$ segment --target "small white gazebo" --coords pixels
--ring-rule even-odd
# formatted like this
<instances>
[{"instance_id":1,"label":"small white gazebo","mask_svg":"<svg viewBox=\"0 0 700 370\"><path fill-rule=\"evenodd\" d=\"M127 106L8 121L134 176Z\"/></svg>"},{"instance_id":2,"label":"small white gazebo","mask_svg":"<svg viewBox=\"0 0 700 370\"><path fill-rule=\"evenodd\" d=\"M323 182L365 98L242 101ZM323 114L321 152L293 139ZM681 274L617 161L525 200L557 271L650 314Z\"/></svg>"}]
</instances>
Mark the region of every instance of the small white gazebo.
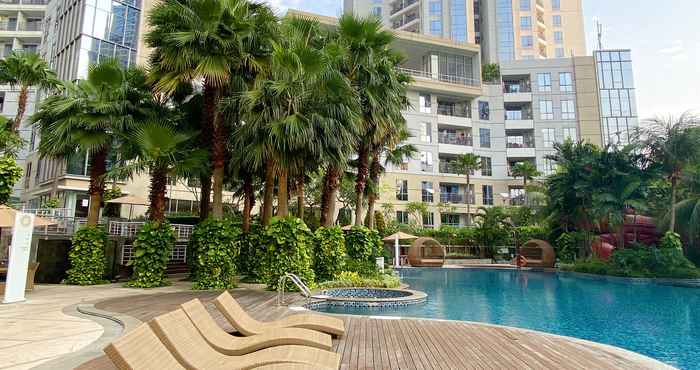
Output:
<instances>
[{"instance_id":1,"label":"small white gazebo","mask_svg":"<svg viewBox=\"0 0 700 370\"><path fill-rule=\"evenodd\" d=\"M383 240L386 242L394 242L395 255L394 262L394 267L400 267L400 240L414 240L419 238L416 236L399 231L391 235L384 238Z\"/></svg>"}]
</instances>

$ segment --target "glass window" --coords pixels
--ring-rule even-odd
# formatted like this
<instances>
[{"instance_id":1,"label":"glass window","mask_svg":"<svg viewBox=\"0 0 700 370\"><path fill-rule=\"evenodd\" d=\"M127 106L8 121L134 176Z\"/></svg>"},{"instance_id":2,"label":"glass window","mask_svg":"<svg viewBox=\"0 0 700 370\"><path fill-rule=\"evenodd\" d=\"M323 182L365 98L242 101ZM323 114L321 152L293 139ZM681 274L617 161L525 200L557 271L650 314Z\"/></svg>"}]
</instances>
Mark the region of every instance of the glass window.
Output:
<instances>
[{"instance_id":1,"label":"glass window","mask_svg":"<svg viewBox=\"0 0 700 370\"><path fill-rule=\"evenodd\" d=\"M371 12L373 16L380 17L381 17L382 13L382 8L380 7L373 7Z\"/></svg>"},{"instance_id":2,"label":"glass window","mask_svg":"<svg viewBox=\"0 0 700 370\"><path fill-rule=\"evenodd\" d=\"M434 225L434 213L430 212L428 212L422 215L423 226L425 227L432 228Z\"/></svg>"},{"instance_id":3,"label":"glass window","mask_svg":"<svg viewBox=\"0 0 700 370\"><path fill-rule=\"evenodd\" d=\"M408 212L404 211L396 211L396 222L400 224L408 224L409 222L409 217Z\"/></svg>"},{"instance_id":4,"label":"glass window","mask_svg":"<svg viewBox=\"0 0 700 370\"><path fill-rule=\"evenodd\" d=\"M551 148L555 142L556 141L555 136L555 129L553 128L544 128L546 129L542 129L543 140L543 144L545 148Z\"/></svg>"},{"instance_id":5,"label":"glass window","mask_svg":"<svg viewBox=\"0 0 700 370\"><path fill-rule=\"evenodd\" d=\"M564 48L556 48L555 51L555 57L558 58L563 58L565 57L565 53Z\"/></svg>"},{"instance_id":6,"label":"glass window","mask_svg":"<svg viewBox=\"0 0 700 370\"><path fill-rule=\"evenodd\" d=\"M432 126L430 122L421 122L420 124L421 128L420 135L420 141L427 143L431 143L432 141Z\"/></svg>"},{"instance_id":7,"label":"glass window","mask_svg":"<svg viewBox=\"0 0 700 370\"><path fill-rule=\"evenodd\" d=\"M112 19L108 40L115 43L121 44L124 42L125 24L127 16L127 6L116 2L114 2L112 8Z\"/></svg>"},{"instance_id":8,"label":"glass window","mask_svg":"<svg viewBox=\"0 0 700 370\"><path fill-rule=\"evenodd\" d=\"M402 201L407 201L408 199L408 184L407 180L397 180L396 183L396 196L397 200Z\"/></svg>"},{"instance_id":9,"label":"glass window","mask_svg":"<svg viewBox=\"0 0 700 370\"><path fill-rule=\"evenodd\" d=\"M467 10L466 1L451 1L450 10L451 22L450 20L451 25L450 29L451 31L451 38L458 42L467 42Z\"/></svg>"},{"instance_id":10,"label":"glass window","mask_svg":"<svg viewBox=\"0 0 700 370\"><path fill-rule=\"evenodd\" d=\"M540 114L540 119L545 120L553 120L553 105L551 100L542 100L539 102Z\"/></svg>"},{"instance_id":11,"label":"glass window","mask_svg":"<svg viewBox=\"0 0 700 370\"><path fill-rule=\"evenodd\" d=\"M556 44L562 44L563 42L563 32L559 31L555 31L554 34L554 40Z\"/></svg>"},{"instance_id":12,"label":"glass window","mask_svg":"<svg viewBox=\"0 0 700 370\"><path fill-rule=\"evenodd\" d=\"M434 153L425 151L421 153L421 170L425 172L432 172L433 170L433 159L432 154Z\"/></svg>"},{"instance_id":13,"label":"glass window","mask_svg":"<svg viewBox=\"0 0 700 370\"><path fill-rule=\"evenodd\" d=\"M541 172L546 176L551 175L554 171L554 163L551 159L545 158L544 157L542 163Z\"/></svg>"},{"instance_id":14,"label":"glass window","mask_svg":"<svg viewBox=\"0 0 700 370\"><path fill-rule=\"evenodd\" d=\"M489 103L485 101L480 101L478 102L479 110L479 116L480 120L489 120L490 118L490 114Z\"/></svg>"},{"instance_id":15,"label":"glass window","mask_svg":"<svg viewBox=\"0 0 700 370\"><path fill-rule=\"evenodd\" d=\"M530 11L531 9L531 0L520 0L520 10L523 11Z\"/></svg>"},{"instance_id":16,"label":"glass window","mask_svg":"<svg viewBox=\"0 0 700 370\"><path fill-rule=\"evenodd\" d=\"M562 129L563 139L566 140L570 140L574 142L578 141L577 140L577 129L575 128L564 128Z\"/></svg>"},{"instance_id":17,"label":"glass window","mask_svg":"<svg viewBox=\"0 0 700 370\"><path fill-rule=\"evenodd\" d=\"M562 118L564 120L571 120L575 119L575 110L574 101L572 100L562 100L561 102Z\"/></svg>"},{"instance_id":18,"label":"glass window","mask_svg":"<svg viewBox=\"0 0 700 370\"><path fill-rule=\"evenodd\" d=\"M493 186L491 185L482 185L482 192L483 202L482 200L483 205L492 205L494 204L493 191Z\"/></svg>"},{"instance_id":19,"label":"glass window","mask_svg":"<svg viewBox=\"0 0 700 370\"><path fill-rule=\"evenodd\" d=\"M457 214L447 214L443 213L442 215L441 213L441 224L445 226L450 226L459 227L460 225L460 216Z\"/></svg>"},{"instance_id":20,"label":"glass window","mask_svg":"<svg viewBox=\"0 0 700 370\"><path fill-rule=\"evenodd\" d=\"M560 10L561 8L561 1L559 0L552 0L552 9L555 10Z\"/></svg>"},{"instance_id":21,"label":"glass window","mask_svg":"<svg viewBox=\"0 0 700 370\"><path fill-rule=\"evenodd\" d=\"M428 203L432 203L434 200L434 192L433 183L431 182L426 181L422 181L421 184L422 202Z\"/></svg>"},{"instance_id":22,"label":"glass window","mask_svg":"<svg viewBox=\"0 0 700 370\"><path fill-rule=\"evenodd\" d=\"M537 77L538 79L538 84L540 93L541 92L548 92L552 91L551 84L551 74L549 73L538 73Z\"/></svg>"},{"instance_id":23,"label":"glass window","mask_svg":"<svg viewBox=\"0 0 700 370\"><path fill-rule=\"evenodd\" d=\"M520 28L523 30L530 30L532 27L532 17L530 16L521 16L520 19Z\"/></svg>"},{"instance_id":24,"label":"glass window","mask_svg":"<svg viewBox=\"0 0 700 370\"><path fill-rule=\"evenodd\" d=\"M425 113L431 113L431 95L427 94L420 94L419 96L420 112Z\"/></svg>"},{"instance_id":25,"label":"glass window","mask_svg":"<svg viewBox=\"0 0 700 370\"><path fill-rule=\"evenodd\" d=\"M526 35L528 36L521 36L521 46L524 48L531 48L533 45L533 37L530 35Z\"/></svg>"},{"instance_id":26,"label":"glass window","mask_svg":"<svg viewBox=\"0 0 700 370\"><path fill-rule=\"evenodd\" d=\"M573 88L572 73L568 72L563 72L559 74L560 90L560 91L565 92L573 92Z\"/></svg>"},{"instance_id":27,"label":"glass window","mask_svg":"<svg viewBox=\"0 0 700 370\"><path fill-rule=\"evenodd\" d=\"M124 45L125 45L133 49L137 49L138 37L138 30L140 14L140 11L129 7L126 23L125 30Z\"/></svg>"},{"instance_id":28,"label":"glass window","mask_svg":"<svg viewBox=\"0 0 700 370\"><path fill-rule=\"evenodd\" d=\"M429 4L429 9L430 15L435 16L441 16L442 14L442 2L440 1L431 1Z\"/></svg>"},{"instance_id":29,"label":"glass window","mask_svg":"<svg viewBox=\"0 0 700 370\"><path fill-rule=\"evenodd\" d=\"M496 0L496 23L498 46L498 56L501 62L515 59L515 40L514 33L513 4L512 0ZM453 1L452 4L464 4L464 1ZM529 1L526 2L529 9Z\"/></svg>"},{"instance_id":30,"label":"glass window","mask_svg":"<svg viewBox=\"0 0 700 370\"><path fill-rule=\"evenodd\" d=\"M552 19L553 26L557 27L561 27L562 25L562 19L561 15L554 15Z\"/></svg>"},{"instance_id":31,"label":"glass window","mask_svg":"<svg viewBox=\"0 0 700 370\"><path fill-rule=\"evenodd\" d=\"M480 147L485 148L490 148L491 144L490 129L485 128L481 128L479 129L480 141Z\"/></svg>"},{"instance_id":32,"label":"glass window","mask_svg":"<svg viewBox=\"0 0 700 370\"><path fill-rule=\"evenodd\" d=\"M481 175L484 176L492 176L492 161L491 157L481 157L480 164L481 162Z\"/></svg>"},{"instance_id":33,"label":"glass window","mask_svg":"<svg viewBox=\"0 0 700 370\"><path fill-rule=\"evenodd\" d=\"M433 20L431 21L430 22L430 33L438 36L442 35L442 21L440 20Z\"/></svg>"}]
</instances>

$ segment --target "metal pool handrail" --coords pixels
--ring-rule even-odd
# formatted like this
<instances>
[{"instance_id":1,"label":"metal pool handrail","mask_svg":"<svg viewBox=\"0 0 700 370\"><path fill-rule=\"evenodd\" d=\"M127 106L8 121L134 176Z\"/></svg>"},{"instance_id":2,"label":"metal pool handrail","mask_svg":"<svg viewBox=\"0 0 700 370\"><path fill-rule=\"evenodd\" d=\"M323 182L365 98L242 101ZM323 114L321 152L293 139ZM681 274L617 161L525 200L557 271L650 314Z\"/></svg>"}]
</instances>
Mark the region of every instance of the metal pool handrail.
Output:
<instances>
[{"instance_id":1,"label":"metal pool handrail","mask_svg":"<svg viewBox=\"0 0 700 370\"><path fill-rule=\"evenodd\" d=\"M326 299L329 297L325 295L313 295L309 287L296 275L292 273L287 273L280 278L278 286L277 305L280 306L284 305L284 297L287 280L289 280L298 287L302 295L307 299Z\"/></svg>"}]
</instances>

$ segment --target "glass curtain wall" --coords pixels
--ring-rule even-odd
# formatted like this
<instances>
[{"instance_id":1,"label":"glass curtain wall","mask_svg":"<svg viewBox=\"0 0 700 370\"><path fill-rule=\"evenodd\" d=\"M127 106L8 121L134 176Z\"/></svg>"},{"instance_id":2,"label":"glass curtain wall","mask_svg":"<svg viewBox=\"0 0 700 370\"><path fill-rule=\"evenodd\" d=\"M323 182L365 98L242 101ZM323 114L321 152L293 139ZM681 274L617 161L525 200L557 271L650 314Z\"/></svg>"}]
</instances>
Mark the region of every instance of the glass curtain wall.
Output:
<instances>
[{"instance_id":1,"label":"glass curtain wall","mask_svg":"<svg viewBox=\"0 0 700 370\"><path fill-rule=\"evenodd\" d=\"M498 55L500 61L510 61L515 59L515 53L513 21L513 17L512 0L496 0L496 20L498 32Z\"/></svg>"},{"instance_id":2,"label":"glass curtain wall","mask_svg":"<svg viewBox=\"0 0 700 370\"><path fill-rule=\"evenodd\" d=\"M635 90L632 68L631 54L629 50L609 51L595 51L597 67L598 81L601 103L601 121L603 132L604 144L623 145L629 144L630 134L638 125L638 119Z\"/></svg>"}]
</instances>

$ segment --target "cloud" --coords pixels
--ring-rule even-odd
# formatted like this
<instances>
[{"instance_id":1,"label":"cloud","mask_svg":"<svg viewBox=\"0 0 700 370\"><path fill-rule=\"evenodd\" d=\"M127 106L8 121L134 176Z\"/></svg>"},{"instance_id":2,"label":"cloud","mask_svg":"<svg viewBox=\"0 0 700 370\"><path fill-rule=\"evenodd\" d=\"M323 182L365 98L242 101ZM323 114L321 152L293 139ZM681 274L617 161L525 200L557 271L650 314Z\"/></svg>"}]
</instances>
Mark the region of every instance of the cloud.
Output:
<instances>
[{"instance_id":1,"label":"cloud","mask_svg":"<svg viewBox=\"0 0 700 370\"><path fill-rule=\"evenodd\" d=\"M684 54L686 49L682 40L677 40L673 42L671 46L658 50L658 53L666 55L675 55Z\"/></svg>"},{"instance_id":2,"label":"cloud","mask_svg":"<svg viewBox=\"0 0 700 370\"><path fill-rule=\"evenodd\" d=\"M301 8L302 0L265 0L264 2L270 5L275 11L280 12L284 12L290 8L297 9Z\"/></svg>"}]
</instances>

